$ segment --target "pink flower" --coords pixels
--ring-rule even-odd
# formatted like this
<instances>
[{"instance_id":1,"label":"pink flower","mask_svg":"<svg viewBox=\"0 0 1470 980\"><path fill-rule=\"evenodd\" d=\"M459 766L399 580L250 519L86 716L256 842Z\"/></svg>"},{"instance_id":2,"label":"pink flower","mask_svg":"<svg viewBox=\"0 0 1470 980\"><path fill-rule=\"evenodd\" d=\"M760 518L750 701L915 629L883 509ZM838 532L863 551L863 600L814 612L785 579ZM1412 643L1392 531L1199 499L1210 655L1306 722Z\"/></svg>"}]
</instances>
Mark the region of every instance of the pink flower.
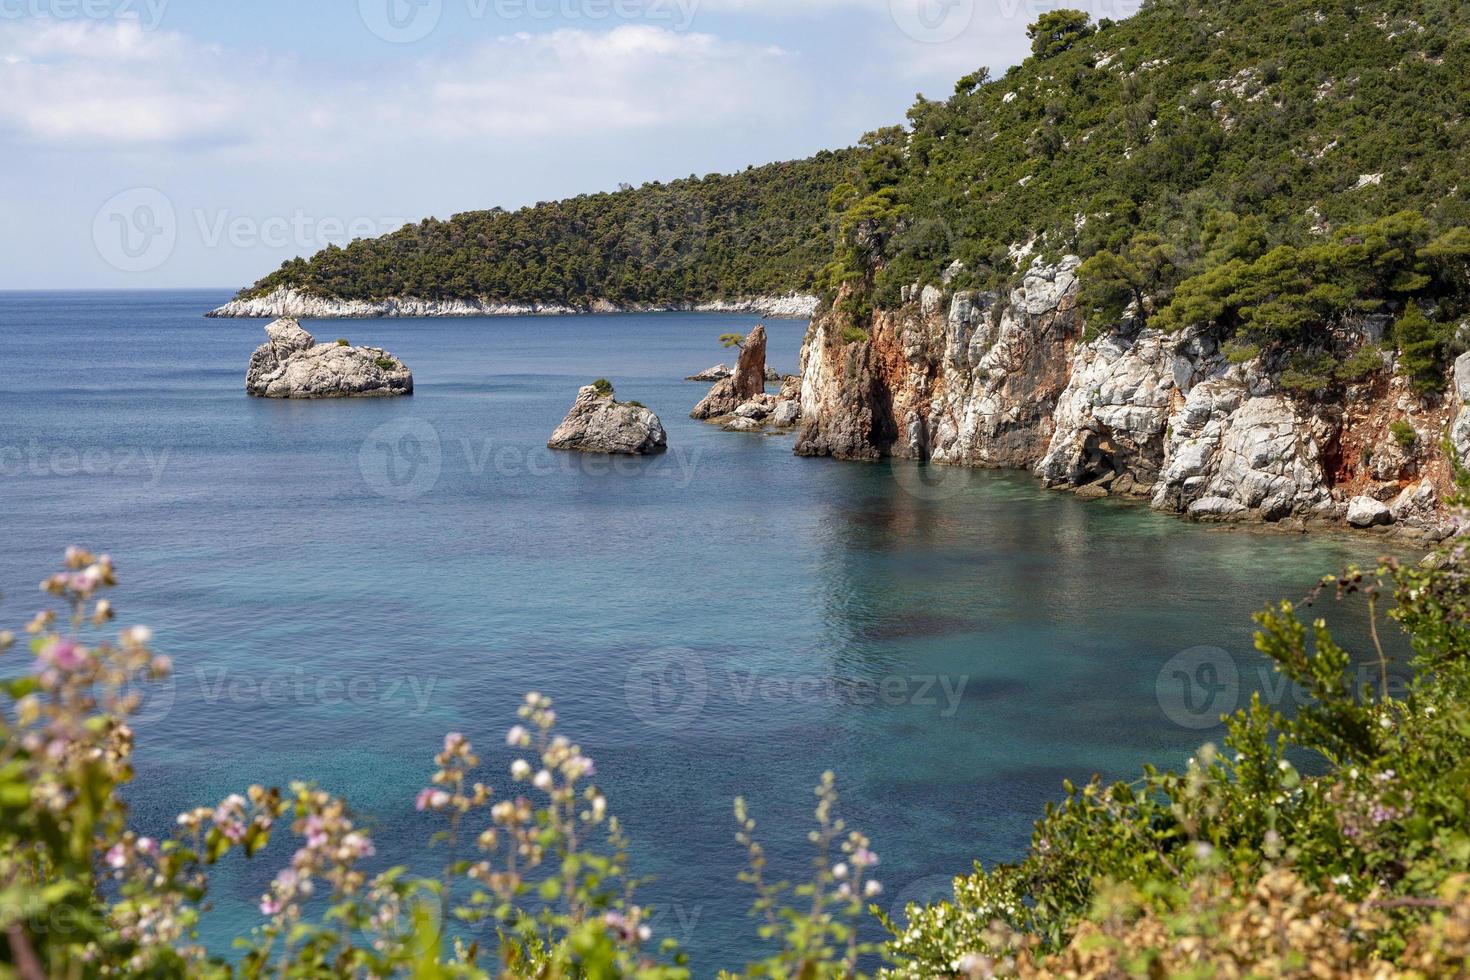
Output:
<instances>
[{"instance_id":1,"label":"pink flower","mask_svg":"<svg viewBox=\"0 0 1470 980\"><path fill-rule=\"evenodd\" d=\"M105 856L106 863L112 868L116 870L120 870L127 865L128 861L126 850L121 844L114 844L107 852Z\"/></svg>"},{"instance_id":2,"label":"pink flower","mask_svg":"<svg viewBox=\"0 0 1470 980\"><path fill-rule=\"evenodd\" d=\"M363 834L356 832L352 832L343 837L343 844L358 858L373 856L376 848L370 838Z\"/></svg>"},{"instance_id":3,"label":"pink flower","mask_svg":"<svg viewBox=\"0 0 1470 980\"><path fill-rule=\"evenodd\" d=\"M444 743L444 751L449 752L453 752L466 742L462 733L452 732L445 735Z\"/></svg>"},{"instance_id":4,"label":"pink flower","mask_svg":"<svg viewBox=\"0 0 1470 980\"><path fill-rule=\"evenodd\" d=\"M416 807L418 811L443 809L450 803L450 797L447 792L431 788L427 788L420 791L416 799Z\"/></svg>"},{"instance_id":5,"label":"pink flower","mask_svg":"<svg viewBox=\"0 0 1470 980\"><path fill-rule=\"evenodd\" d=\"M74 643L65 639L57 639L42 655L45 662L64 671L75 671L86 663L86 650Z\"/></svg>"},{"instance_id":6,"label":"pink flower","mask_svg":"<svg viewBox=\"0 0 1470 980\"><path fill-rule=\"evenodd\" d=\"M266 896L261 899L259 906L261 914L268 916L275 916L279 914L283 907L283 902L278 898L274 896Z\"/></svg>"},{"instance_id":7,"label":"pink flower","mask_svg":"<svg viewBox=\"0 0 1470 980\"><path fill-rule=\"evenodd\" d=\"M506 744L511 747L520 747L529 742L529 734L525 727L517 724L507 731Z\"/></svg>"},{"instance_id":8,"label":"pink flower","mask_svg":"<svg viewBox=\"0 0 1470 980\"><path fill-rule=\"evenodd\" d=\"M305 825L305 838L308 848L319 848L327 843L327 837L321 816L313 815L307 818Z\"/></svg>"}]
</instances>

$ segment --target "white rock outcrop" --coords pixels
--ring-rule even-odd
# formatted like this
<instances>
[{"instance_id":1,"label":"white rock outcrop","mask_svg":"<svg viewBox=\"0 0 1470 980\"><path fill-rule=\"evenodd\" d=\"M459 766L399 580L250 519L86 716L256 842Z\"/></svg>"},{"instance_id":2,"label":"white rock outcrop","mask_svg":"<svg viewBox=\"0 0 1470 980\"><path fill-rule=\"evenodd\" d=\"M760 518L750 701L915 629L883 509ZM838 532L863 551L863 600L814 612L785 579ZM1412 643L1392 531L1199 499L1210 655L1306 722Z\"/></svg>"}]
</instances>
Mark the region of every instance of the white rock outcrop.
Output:
<instances>
[{"instance_id":1,"label":"white rock outcrop","mask_svg":"<svg viewBox=\"0 0 1470 980\"><path fill-rule=\"evenodd\" d=\"M1389 507L1382 502L1367 496L1358 496L1349 501L1346 513L1346 520L1351 526L1362 529L1392 524L1393 516Z\"/></svg>"},{"instance_id":2,"label":"white rock outcrop","mask_svg":"<svg viewBox=\"0 0 1470 980\"><path fill-rule=\"evenodd\" d=\"M642 455L661 452L667 449L667 437L663 425L655 413L643 406L617 402L611 389L589 385L581 388L573 406L548 443L550 449L626 455Z\"/></svg>"},{"instance_id":3,"label":"white rock outcrop","mask_svg":"<svg viewBox=\"0 0 1470 980\"><path fill-rule=\"evenodd\" d=\"M284 318L273 322L265 328L269 340L253 353L246 377L246 391L251 396L268 398L311 399L406 396L413 394L413 376L409 369L395 356L379 348L349 346L337 343L320 345L294 318Z\"/></svg>"}]
</instances>

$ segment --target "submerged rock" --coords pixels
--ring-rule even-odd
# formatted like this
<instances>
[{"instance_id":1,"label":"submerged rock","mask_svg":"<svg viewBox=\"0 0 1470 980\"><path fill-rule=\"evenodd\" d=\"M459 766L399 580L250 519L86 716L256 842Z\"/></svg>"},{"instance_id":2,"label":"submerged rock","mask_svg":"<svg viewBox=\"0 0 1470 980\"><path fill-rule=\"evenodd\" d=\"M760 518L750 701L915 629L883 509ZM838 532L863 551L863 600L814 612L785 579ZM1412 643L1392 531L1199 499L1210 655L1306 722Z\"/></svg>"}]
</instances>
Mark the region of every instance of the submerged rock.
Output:
<instances>
[{"instance_id":1,"label":"submerged rock","mask_svg":"<svg viewBox=\"0 0 1470 980\"><path fill-rule=\"evenodd\" d=\"M746 338L734 372L731 376L716 383L710 392L691 413L692 418L706 420L715 419L731 414L744 403L764 393L766 381L766 333L762 325L757 325Z\"/></svg>"},{"instance_id":2,"label":"submerged rock","mask_svg":"<svg viewBox=\"0 0 1470 980\"><path fill-rule=\"evenodd\" d=\"M294 318L282 318L265 327L269 341L254 352L247 372L246 391L251 396L268 398L311 399L354 397L386 397L413 394L413 377L408 368L393 355L379 348L355 347L340 343L320 345Z\"/></svg>"},{"instance_id":3,"label":"submerged rock","mask_svg":"<svg viewBox=\"0 0 1470 980\"><path fill-rule=\"evenodd\" d=\"M575 403L548 443L549 449L629 455L641 455L661 452L667 449L666 433L657 415L644 406L617 402L610 387L594 385L581 387Z\"/></svg>"}]
</instances>

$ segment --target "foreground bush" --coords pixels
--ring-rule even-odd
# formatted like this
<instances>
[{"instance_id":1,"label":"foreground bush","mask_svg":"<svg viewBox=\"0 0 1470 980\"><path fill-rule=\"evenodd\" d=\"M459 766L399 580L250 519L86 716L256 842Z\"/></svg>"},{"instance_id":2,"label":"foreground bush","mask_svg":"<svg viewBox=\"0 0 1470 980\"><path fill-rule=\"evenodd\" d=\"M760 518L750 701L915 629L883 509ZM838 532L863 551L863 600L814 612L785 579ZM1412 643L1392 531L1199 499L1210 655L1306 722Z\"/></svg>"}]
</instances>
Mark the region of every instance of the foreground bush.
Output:
<instances>
[{"instance_id":1,"label":"foreground bush","mask_svg":"<svg viewBox=\"0 0 1470 980\"><path fill-rule=\"evenodd\" d=\"M1038 822L1031 851L1019 862L957 878L952 901L911 909L882 949L860 940L865 903L879 893L869 841L840 820L832 775L818 785L812 880L794 888L772 881L753 819L736 800L737 841L747 852L757 926L744 976L792 977L1178 976L1464 976L1470 938L1470 566L1464 541L1450 543L1431 566L1385 562L1374 571L1333 577L1320 591L1365 595L1375 638L1395 622L1412 637L1414 683L1395 697L1381 646L1375 683L1357 688L1350 658L1319 621L1304 624L1291 603L1261 614L1258 646L1281 674L1312 693L1313 702L1288 719L1257 701L1230 720L1225 752L1206 745L1181 775L1148 768L1137 783L1075 787ZM449 734L415 803L438 830L445 866L437 879L363 869L376 847L344 802L313 786L257 787L179 816L176 836L156 841L131 830L117 790L129 781L138 689L171 669L137 626L102 640L115 613L103 594L116 583L111 561L75 549L42 588L61 604L27 625L33 668L8 683L0 777L0 973L22 977L157 976L687 977L676 944L652 934L627 857L627 837L593 780L596 766L557 729L551 701L529 694L505 741L522 756L510 766L512 794L498 794L474 777L480 761L466 737ZM199 947L195 930L208 898L208 869L232 854L280 866L259 903L261 924L241 938L233 964ZM492 924L496 948L483 948L457 935L456 923ZM278 854L271 840L290 834L295 850Z\"/></svg>"}]
</instances>

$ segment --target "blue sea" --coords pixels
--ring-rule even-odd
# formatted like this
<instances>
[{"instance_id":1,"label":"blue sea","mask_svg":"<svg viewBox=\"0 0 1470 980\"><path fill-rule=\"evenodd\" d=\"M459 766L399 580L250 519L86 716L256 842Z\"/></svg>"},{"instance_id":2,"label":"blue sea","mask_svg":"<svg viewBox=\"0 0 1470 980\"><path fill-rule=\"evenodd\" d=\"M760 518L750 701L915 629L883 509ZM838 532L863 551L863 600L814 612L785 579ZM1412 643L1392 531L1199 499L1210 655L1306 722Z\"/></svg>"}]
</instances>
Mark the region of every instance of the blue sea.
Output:
<instances>
[{"instance_id":1,"label":"blue sea","mask_svg":"<svg viewBox=\"0 0 1470 980\"><path fill-rule=\"evenodd\" d=\"M317 337L386 347L411 365L417 393L406 399L287 403L246 398L243 374L264 322L203 319L229 292L0 294L0 624L16 629L39 607L36 584L72 542L111 553L120 569L119 621L150 624L177 672L145 702L138 727L138 780L127 792L140 830L166 834L176 813L249 786L307 779L348 797L376 837L382 865L406 861L429 873L444 859L423 846L438 825L412 807L446 731L461 731L481 747L490 785L507 789L505 732L527 690L554 697L563 730L581 743L632 840L658 936L678 939L701 977L758 954L730 801L746 796L779 877L803 875L815 782L835 770L847 820L871 835L888 906L943 896L953 875L1022 854L1035 819L1069 779L1133 777L1145 761L1177 766L1224 731L1212 720L1259 689L1288 708L1293 698L1253 651L1251 614L1273 600L1304 595L1323 573L1375 558L1379 545L1363 537L1285 535L1195 526L1133 505L1048 492L1024 474L799 459L788 436L732 434L686 418L706 388L680 379L729 356L716 338L753 325L747 316L680 315L308 322ZM581 385L601 376L662 415L671 452L635 461L553 454L543 447ZM248 864L228 861L217 879L203 935L218 952L257 920L254 904L291 849L283 840ZM794 373L805 323L768 322L773 366ZM1324 611L1361 645L1361 617L1328 601Z\"/></svg>"}]
</instances>

